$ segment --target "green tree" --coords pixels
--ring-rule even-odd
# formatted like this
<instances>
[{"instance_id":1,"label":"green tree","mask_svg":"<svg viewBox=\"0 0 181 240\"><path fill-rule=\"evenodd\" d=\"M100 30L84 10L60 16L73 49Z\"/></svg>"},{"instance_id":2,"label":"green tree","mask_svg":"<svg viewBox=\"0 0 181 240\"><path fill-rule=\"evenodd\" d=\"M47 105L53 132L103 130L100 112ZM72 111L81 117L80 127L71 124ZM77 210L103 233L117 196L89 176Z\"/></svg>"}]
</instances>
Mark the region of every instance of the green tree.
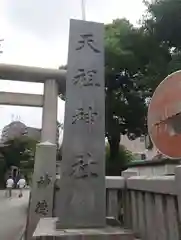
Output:
<instances>
[{"instance_id":1,"label":"green tree","mask_svg":"<svg viewBox=\"0 0 181 240\"><path fill-rule=\"evenodd\" d=\"M167 73L169 74L177 70L181 70L181 34L180 30L181 26L181 20L180 16L181 8L181 1L177 0L157 0L152 2L144 1L147 6L147 10L148 14L146 16L144 20L144 28L147 33L151 35L163 46L167 47L169 50L171 56L171 60L169 64L168 71Z\"/></svg>"},{"instance_id":2,"label":"green tree","mask_svg":"<svg viewBox=\"0 0 181 240\"><path fill-rule=\"evenodd\" d=\"M4 147L0 148L1 155L2 154L4 156L5 164L5 170L9 169L11 166L15 166L19 168L24 168L28 169L33 170L34 162L32 160L34 157L36 146L37 141L28 137L25 136L21 136L23 137L15 138L4 143Z\"/></svg>"},{"instance_id":3,"label":"green tree","mask_svg":"<svg viewBox=\"0 0 181 240\"><path fill-rule=\"evenodd\" d=\"M145 18L145 26L147 30L150 33L160 42L167 45L171 48L176 48L180 50L181 50L181 34L180 30L181 26L181 20L180 16L181 8L181 1L179 0L156 0L151 2L149 1L145 1L146 6L147 4L148 13L146 17Z\"/></svg>"},{"instance_id":4,"label":"green tree","mask_svg":"<svg viewBox=\"0 0 181 240\"><path fill-rule=\"evenodd\" d=\"M105 43L106 51L105 57L106 71L106 134L110 147L110 155L112 160L117 159L119 152L120 134L127 134L128 138L132 140L147 132L146 120L147 108L146 99L151 96L159 82L166 76L168 65L171 59L170 53L168 49L160 44L157 40L142 27L140 28L136 28L125 19L114 20L112 24L106 25Z\"/></svg>"},{"instance_id":5,"label":"green tree","mask_svg":"<svg viewBox=\"0 0 181 240\"><path fill-rule=\"evenodd\" d=\"M116 158L117 159L112 160L110 154L110 147L107 143L106 148L106 176L115 175L120 175L121 171L125 170L128 163L134 160L134 158L131 152L127 150L125 146L121 145L120 144L118 154Z\"/></svg>"}]
</instances>

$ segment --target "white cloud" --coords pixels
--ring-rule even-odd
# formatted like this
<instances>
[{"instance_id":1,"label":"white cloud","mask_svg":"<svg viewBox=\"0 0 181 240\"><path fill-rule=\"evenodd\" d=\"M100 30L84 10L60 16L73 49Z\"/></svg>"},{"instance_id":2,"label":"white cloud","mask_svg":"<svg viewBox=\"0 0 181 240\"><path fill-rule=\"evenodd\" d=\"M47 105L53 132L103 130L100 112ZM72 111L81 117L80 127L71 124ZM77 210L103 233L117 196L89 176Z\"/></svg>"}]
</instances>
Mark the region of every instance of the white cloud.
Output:
<instances>
[{"instance_id":1,"label":"white cloud","mask_svg":"<svg viewBox=\"0 0 181 240\"><path fill-rule=\"evenodd\" d=\"M69 19L72 18L81 18L81 0L17 0L0 0L0 37L6 39L2 45L4 53L0 58L0 62L7 63L54 68L66 63L67 59L68 43ZM144 10L144 6L141 0L86 0L86 16L87 20L102 22L107 23L112 21L113 19L125 17L135 24L142 14ZM5 106L0 106L1 119L0 124L0 130L6 123L11 121L11 114L19 115L24 123L33 126L41 127L41 113L40 109ZM22 89L22 92L39 94L43 92L43 88L41 84L37 85L33 84L7 81L0 81L0 91L13 91L18 92ZM59 111L58 116L59 120L63 121L64 111L64 103L59 99Z\"/></svg>"}]
</instances>

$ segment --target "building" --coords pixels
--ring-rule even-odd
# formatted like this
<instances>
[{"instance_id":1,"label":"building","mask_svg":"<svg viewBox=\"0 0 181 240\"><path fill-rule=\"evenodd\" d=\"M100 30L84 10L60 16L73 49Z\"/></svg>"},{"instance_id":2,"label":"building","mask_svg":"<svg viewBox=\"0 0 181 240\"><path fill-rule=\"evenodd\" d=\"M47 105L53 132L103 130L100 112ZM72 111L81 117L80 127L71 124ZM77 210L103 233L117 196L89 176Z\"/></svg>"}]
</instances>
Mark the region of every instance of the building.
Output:
<instances>
[{"instance_id":1,"label":"building","mask_svg":"<svg viewBox=\"0 0 181 240\"><path fill-rule=\"evenodd\" d=\"M23 123L19 121L14 121L4 127L1 134L1 143L3 143L9 140L23 136L27 136L34 139L38 141L40 140L41 132L41 130L36 128L28 127Z\"/></svg>"},{"instance_id":2,"label":"building","mask_svg":"<svg viewBox=\"0 0 181 240\"><path fill-rule=\"evenodd\" d=\"M27 136L38 141L40 141L41 137L41 130L37 128L29 127L27 127Z\"/></svg>"},{"instance_id":3,"label":"building","mask_svg":"<svg viewBox=\"0 0 181 240\"><path fill-rule=\"evenodd\" d=\"M3 142L3 143L14 138L27 135L28 132L27 129L26 125L19 121L14 121L4 127L1 134L1 142Z\"/></svg>"},{"instance_id":4,"label":"building","mask_svg":"<svg viewBox=\"0 0 181 240\"><path fill-rule=\"evenodd\" d=\"M40 141L41 137L41 129L30 127L28 127L23 123L19 121L14 121L4 127L1 134L1 143L3 143L9 140L23 136L27 136L38 141ZM57 131L56 140L58 146L59 140L59 131L60 125L57 121Z\"/></svg>"},{"instance_id":5,"label":"building","mask_svg":"<svg viewBox=\"0 0 181 240\"><path fill-rule=\"evenodd\" d=\"M122 135L120 144L125 146L126 148L127 149L133 153L135 157L135 160L140 160L140 159L144 160L147 159L151 159L155 157L158 153L158 150L153 145L153 147L149 149L148 145L148 141L147 137L143 136L135 139L136 140L129 140L127 136L126 135Z\"/></svg>"}]
</instances>

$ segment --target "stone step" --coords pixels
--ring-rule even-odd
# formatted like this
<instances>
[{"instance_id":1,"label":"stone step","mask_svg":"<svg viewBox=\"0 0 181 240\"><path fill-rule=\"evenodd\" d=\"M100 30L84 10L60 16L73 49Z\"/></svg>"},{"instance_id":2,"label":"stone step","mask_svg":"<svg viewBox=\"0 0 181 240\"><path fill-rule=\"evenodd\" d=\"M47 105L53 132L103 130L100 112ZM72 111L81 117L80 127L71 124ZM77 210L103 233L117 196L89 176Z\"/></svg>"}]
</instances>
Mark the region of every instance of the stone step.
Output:
<instances>
[{"instance_id":1,"label":"stone step","mask_svg":"<svg viewBox=\"0 0 181 240\"><path fill-rule=\"evenodd\" d=\"M56 236L56 240L62 240L66 239L75 240L73 239L80 240L78 239L83 240L81 239L88 240L92 240L96 239L102 240L106 239L107 240L111 239L130 240L135 240L133 233L131 231L123 229L119 227L111 227L109 226L104 228L86 229L66 229L56 230L55 227L57 219L58 218L41 218L36 229L33 236L34 238L32 239L47 240L54 240Z\"/></svg>"}]
</instances>

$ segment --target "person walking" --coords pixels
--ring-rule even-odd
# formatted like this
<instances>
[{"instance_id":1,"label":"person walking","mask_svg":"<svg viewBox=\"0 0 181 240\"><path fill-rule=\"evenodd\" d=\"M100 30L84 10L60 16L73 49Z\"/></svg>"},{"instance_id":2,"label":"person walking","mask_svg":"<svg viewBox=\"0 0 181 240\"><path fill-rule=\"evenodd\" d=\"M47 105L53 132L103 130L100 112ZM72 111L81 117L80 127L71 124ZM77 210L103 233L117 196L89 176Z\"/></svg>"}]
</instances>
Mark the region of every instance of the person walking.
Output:
<instances>
[{"instance_id":1,"label":"person walking","mask_svg":"<svg viewBox=\"0 0 181 240\"><path fill-rule=\"evenodd\" d=\"M12 195L12 189L14 185L14 181L12 177L10 175L6 182L6 196L10 198Z\"/></svg>"},{"instance_id":2,"label":"person walking","mask_svg":"<svg viewBox=\"0 0 181 240\"><path fill-rule=\"evenodd\" d=\"M21 176L17 184L17 185L19 188L19 197L22 197L23 195L23 187L24 189L26 185L26 181L24 177L22 176Z\"/></svg>"}]
</instances>

